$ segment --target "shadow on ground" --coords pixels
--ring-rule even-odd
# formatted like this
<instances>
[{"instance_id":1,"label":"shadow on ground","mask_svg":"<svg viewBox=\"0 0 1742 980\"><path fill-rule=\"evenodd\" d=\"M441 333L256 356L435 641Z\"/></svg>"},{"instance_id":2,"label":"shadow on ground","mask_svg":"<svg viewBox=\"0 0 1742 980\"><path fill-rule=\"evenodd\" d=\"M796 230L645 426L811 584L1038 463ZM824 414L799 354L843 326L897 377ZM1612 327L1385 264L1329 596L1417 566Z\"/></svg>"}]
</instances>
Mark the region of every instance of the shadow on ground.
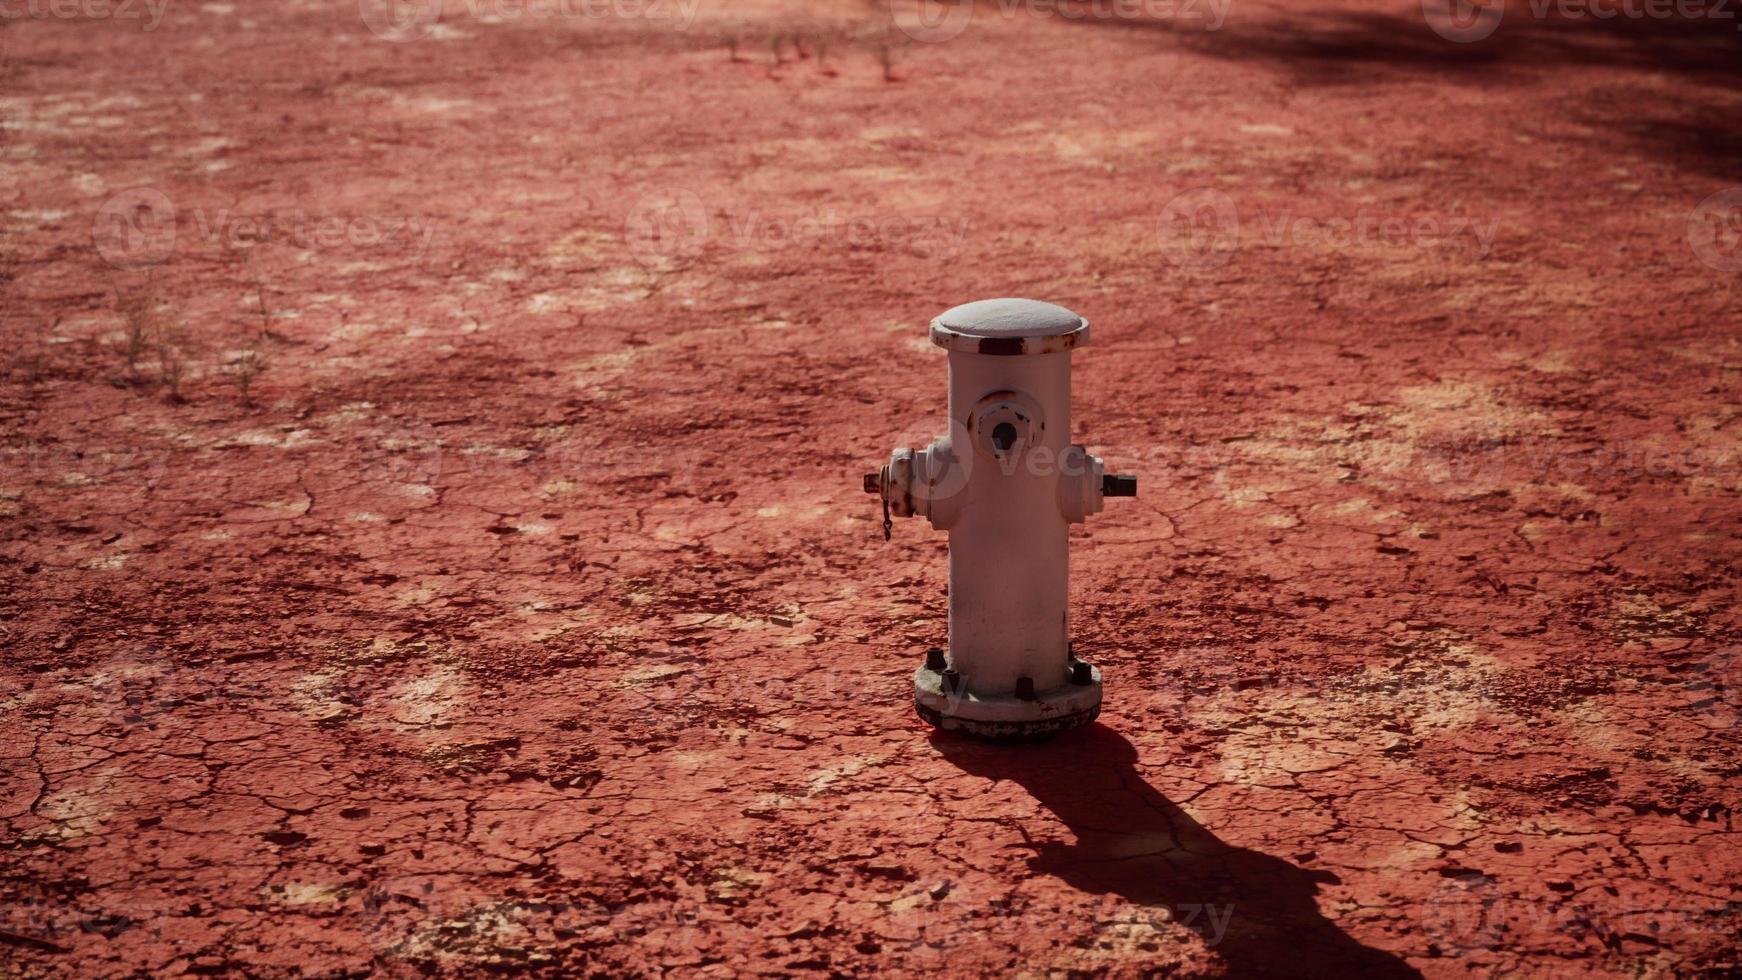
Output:
<instances>
[{"instance_id":1,"label":"shadow on ground","mask_svg":"<svg viewBox=\"0 0 1742 980\"><path fill-rule=\"evenodd\" d=\"M1018 783L1074 833L1075 843L1035 842L1030 867L1090 894L1114 894L1139 905L1166 910L1172 920L1198 933L1233 975L1416 977L1420 974L1393 955L1360 944L1322 916L1315 900L1318 884L1337 881L1333 874L1305 870L1275 857L1226 844L1150 786L1136 770L1137 752L1123 736L1098 724L1038 746L994 746L938 733L932 743L942 756L969 774Z\"/></svg>"},{"instance_id":2,"label":"shadow on ground","mask_svg":"<svg viewBox=\"0 0 1742 980\"><path fill-rule=\"evenodd\" d=\"M1742 75L1742 13L1719 3L1687 4L1682 15L1644 16L1637 0L1515 0L1504 5L1491 35L1460 43L1437 34L1417 2L1396 3L1389 11L1320 9L1293 11L1235 6L1217 31L1189 18L1084 16L1060 19L1073 25L1151 35L1206 57L1260 64L1282 73L1296 86L1351 85L1427 81L1489 87L1527 87L1537 75L1564 68L1592 68L1614 73L1607 83L1565 93L1554 120L1516 119L1515 124L1527 131L1536 123L1569 123L1598 130L1589 139L1616 132L1635 149L1685 169L1726 178L1742 178L1742 117L1731 95ZM1423 101L1423 113L1457 111L1431 92ZM1673 81L1673 98L1659 85L1641 84L1629 71Z\"/></svg>"}]
</instances>

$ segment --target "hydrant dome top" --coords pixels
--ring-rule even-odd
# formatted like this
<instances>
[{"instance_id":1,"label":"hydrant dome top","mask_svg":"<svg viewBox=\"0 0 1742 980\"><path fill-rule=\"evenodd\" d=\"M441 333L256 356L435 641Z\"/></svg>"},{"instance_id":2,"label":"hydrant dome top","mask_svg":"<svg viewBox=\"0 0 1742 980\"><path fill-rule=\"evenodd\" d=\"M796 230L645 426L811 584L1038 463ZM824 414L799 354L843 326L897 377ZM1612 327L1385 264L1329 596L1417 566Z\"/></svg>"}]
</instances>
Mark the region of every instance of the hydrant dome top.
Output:
<instances>
[{"instance_id":1,"label":"hydrant dome top","mask_svg":"<svg viewBox=\"0 0 1742 980\"><path fill-rule=\"evenodd\" d=\"M1060 306L1030 299L1000 298L972 302L955 307L936 317L931 323L930 336L933 342L949 350L998 355L1038 354L1065 351L1088 343L1089 324L1084 318Z\"/></svg>"}]
</instances>

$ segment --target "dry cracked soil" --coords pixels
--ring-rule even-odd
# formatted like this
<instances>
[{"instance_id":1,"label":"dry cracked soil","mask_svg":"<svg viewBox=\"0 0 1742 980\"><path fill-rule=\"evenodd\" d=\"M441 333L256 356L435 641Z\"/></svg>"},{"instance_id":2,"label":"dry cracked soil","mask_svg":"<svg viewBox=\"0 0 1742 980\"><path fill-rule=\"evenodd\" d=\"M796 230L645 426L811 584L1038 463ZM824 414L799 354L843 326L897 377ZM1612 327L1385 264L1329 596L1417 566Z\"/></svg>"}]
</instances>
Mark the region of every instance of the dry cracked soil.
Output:
<instances>
[{"instance_id":1,"label":"dry cracked soil","mask_svg":"<svg viewBox=\"0 0 1742 980\"><path fill-rule=\"evenodd\" d=\"M1413 1L982 5L947 39L868 6L843 4L449 5L438 19L339 0L16 3L0 37L0 972L10 976L950 973L1088 976L1737 976L1742 917L1738 519L1742 519L1742 49L1734 18L1568 16L1562 6L1512 4L1492 37L1446 40ZM956 302L1006 294L1060 301L1096 324L1075 366L1078 437L1141 488L1072 532L1074 641L1109 677L1102 722L1042 746L1009 749L934 736L912 713L910 672L944 636L945 541L911 520L886 543L860 474L939 430L945 371L924 324Z\"/></svg>"}]
</instances>

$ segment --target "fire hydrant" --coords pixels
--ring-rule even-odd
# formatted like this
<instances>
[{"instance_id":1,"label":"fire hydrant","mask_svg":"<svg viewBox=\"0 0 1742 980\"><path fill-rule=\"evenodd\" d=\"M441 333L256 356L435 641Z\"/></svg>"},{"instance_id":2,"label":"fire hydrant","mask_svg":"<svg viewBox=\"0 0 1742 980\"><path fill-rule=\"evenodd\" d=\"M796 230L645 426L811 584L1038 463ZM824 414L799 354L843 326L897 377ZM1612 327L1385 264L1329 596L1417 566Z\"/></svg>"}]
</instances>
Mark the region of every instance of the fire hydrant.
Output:
<instances>
[{"instance_id":1,"label":"fire hydrant","mask_svg":"<svg viewBox=\"0 0 1742 980\"><path fill-rule=\"evenodd\" d=\"M958 306L932 320L929 338L948 351L948 431L923 449L897 448L879 472L865 475L864 490L882 497L884 537L888 538L893 516L922 516L949 535L948 652L934 647L914 676L915 702L919 715L934 726L990 738L1021 740L1045 737L1092 722L1101 710L1101 670L1073 655L1068 622L1068 526L1102 510L1104 496L1136 496L1136 477L1105 474L1103 461L1071 441L1071 350L1088 343L1090 325L1081 316L1056 305L1025 299L991 299Z\"/></svg>"}]
</instances>

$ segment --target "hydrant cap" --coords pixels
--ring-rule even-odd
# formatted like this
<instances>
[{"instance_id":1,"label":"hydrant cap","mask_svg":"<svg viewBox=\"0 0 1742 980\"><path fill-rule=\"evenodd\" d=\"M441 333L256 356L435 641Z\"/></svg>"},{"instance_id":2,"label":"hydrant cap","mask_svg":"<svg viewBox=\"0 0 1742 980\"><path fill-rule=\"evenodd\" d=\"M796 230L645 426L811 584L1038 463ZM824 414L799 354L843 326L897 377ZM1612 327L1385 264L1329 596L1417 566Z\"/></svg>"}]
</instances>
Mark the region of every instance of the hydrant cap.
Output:
<instances>
[{"instance_id":1,"label":"hydrant cap","mask_svg":"<svg viewBox=\"0 0 1742 980\"><path fill-rule=\"evenodd\" d=\"M931 341L948 350L997 355L1039 354L1065 351L1088 343L1089 325L1084 318L1060 306L1030 299L1002 298L972 302L950 309L933 320L930 329Z\"/></svg>"}]
</instances>

